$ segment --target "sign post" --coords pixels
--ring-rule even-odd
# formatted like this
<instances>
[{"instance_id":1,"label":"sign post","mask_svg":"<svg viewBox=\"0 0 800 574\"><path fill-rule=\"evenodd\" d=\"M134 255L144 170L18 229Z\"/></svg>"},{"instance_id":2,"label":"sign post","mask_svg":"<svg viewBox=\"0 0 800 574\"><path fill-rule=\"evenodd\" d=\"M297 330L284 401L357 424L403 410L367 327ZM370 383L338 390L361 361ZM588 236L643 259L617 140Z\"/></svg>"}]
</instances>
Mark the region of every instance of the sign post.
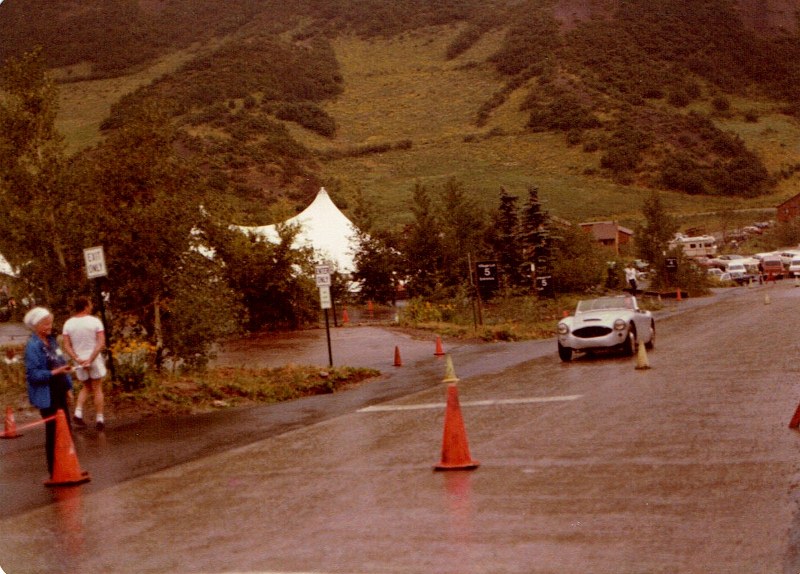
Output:
<instances>
[{"instance_id":1,"label":"sign post","mask_svg":"<svg viewBox=\"0 0 800 574\"><path fill-rule=\"evenodd\" d=\"M99 279L107 276L107 270L105 260L103 246L98 246L84 249L84 255L87 277L90 279ZM100 281L96 281L95 283L104 331L106 343L106 350L109 360L109 368L112 380L116 379L113 355L111 348L111 332L106 318L105 303L105 299L101 290Z\"/></svg>"},{"instance_id":2,"label":"sign post","mask_svg":"<svg viewBox=\"0 0 800 574\"><path fill-rule=\"evenodd\" d=\"M316 284L319 289L320 297L320 306L324 311L327 343L329 362L329 367L333 366L332 352L329 323L328 311L332 306L332 300L330 290L331 282L330 265L318 265L315 269L315 278Z\"/></svg>"}]
</instances>

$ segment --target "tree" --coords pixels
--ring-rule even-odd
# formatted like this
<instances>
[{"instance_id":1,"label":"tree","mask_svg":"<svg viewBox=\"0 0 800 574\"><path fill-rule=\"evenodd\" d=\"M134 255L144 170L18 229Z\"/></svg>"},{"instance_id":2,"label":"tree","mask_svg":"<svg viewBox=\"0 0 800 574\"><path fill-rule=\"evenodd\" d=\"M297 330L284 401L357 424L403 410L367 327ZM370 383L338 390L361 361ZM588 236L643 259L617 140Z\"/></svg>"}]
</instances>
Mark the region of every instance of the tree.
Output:
<instances>
[{"instance_id":1,"label":"tree","mask_svg":"<svg viewBox=\"0 0 800 574\"><path fill-rule=\"evenodd\" d=\"M548 213L542 209L537 187L529 185L528 192L528 199L522 211L520 240L525 261L538 264L539 260L548 256L550 236L547 226L548 222Z\"/></svg>"},{"instance_id":2,"label":"tree","mask_svg":"<svg viewBox=\"0 0 800 574\"><path fill-rule=\"evenodd\" d=\"M643 212L645 223L636 227L636 248L639 258L649 262L652 270L656 271L657 278L666 279L664 263L669 242L674 236L679 227L674 218L670 216L657 192L652 192L643 205Z\"/></svg>"},{"instance_id":3,"label":"tree","mask_svg":"<svg viewBox=\"0 0 800 574\"><path fill-rule=\"evenodd\" d=\"M436 292L441 285L441 250L442 238L440 234L440 223L436 213L430 191L424 185L416 183L413 193L411 210L415 220L404 229L403 252L404 257L403 264L407 281L407 290L411 296L425 296Z\"/></svg>"},{"instance_id":4,"label":"tree","mask_svg":"<svg viewBox=\"0 0 800 574\"><path fill-rule=\"evenodd\" d=\"M522 249L518 240L519 234L519 217L517 211L518 196L512 196L501 186L500 195L500 204L492 219L492 224L489 229L487 240L493 251L501 274L501 281L506 287L510 287L521 284L523 278L521 271L524 260Z\"/></svg>"},{"instance_id":5,"label":"tree","mask_svg":"<svg viewBox=\"0 0 800 574\"><path fill-rule=\"evenodd\" d=\"M142 327L155 347L157 366L167 357L193 365L202 366L215 339L236 330L241 313L238 298L226 285L220 268L201 251L214 246L197 243L203 238L198 235L207 217L200 205L204 183L196 170L175 154L174 135L166 118L155 108L143 108L127 125L110 135L106 141L82 154L73 164L73 185L78 191L82 217L75 221L76 234L74 250L93 245L105 246L109 273L107 284L114 313L126 317ZM199 325L215 325L204 333L197 331Z\"/></svg>"},{"instance_id":6,"label":"tree","mask_svg":"<svg viewBox=\"0 0 800 574\"><path fill-rule=\"evenodd\" d=\"M451 177L442 188L439 220L441 224L441 272L444 284L449 287L457 286L468 282L468 265L469 255L480 251L484 217L475 202L467 197L463 184Z\"/></svg>"},{"instance_id":7,"label":"tree","mask_svg":"<svg viewBox=\"0 0 800 574\"><path fill-rule=\"evenodd\" d=\"M63 139L54 127L57 110L57 90L52 80L47 77L44 59L39 49L15 59L10 59L0 72L0 250L12 266L20 270L20 279L46 304L57 307L64 304L69 283L73 277L68 275L68 250L70 227L65 214L75 215L64 182L65 159Z\"/></svg>"},{"instance_id":8,"label":"tree","mask_svg":"<svg viewBox=\"0 0 800 574\"><path fill-rule=\"evenodd\" d=\"M371 236L361 230L358 235L358 248L354 258L356 269L352 274L352 279L360 285L359 296L362 300L383 303L395 303L399 279L398 272L401 265L401 259L400 252L393 247L394 241L391 235L387 232L374 232Z\"/></svg>"},{"instance_id":9,"label":"tree","mask_svg":"<svg viewBox=\"0 0 800 574\"><path fill-rule=\"evenodd\" d=\"M594 244L590 235L576 225L570 225L561 230L559 239L554 242L554 253L552 259L552 276L554 283L560 292L582 292L602 284L606 277L607 271L607 254Z\"/></svg>"}]
</instances>

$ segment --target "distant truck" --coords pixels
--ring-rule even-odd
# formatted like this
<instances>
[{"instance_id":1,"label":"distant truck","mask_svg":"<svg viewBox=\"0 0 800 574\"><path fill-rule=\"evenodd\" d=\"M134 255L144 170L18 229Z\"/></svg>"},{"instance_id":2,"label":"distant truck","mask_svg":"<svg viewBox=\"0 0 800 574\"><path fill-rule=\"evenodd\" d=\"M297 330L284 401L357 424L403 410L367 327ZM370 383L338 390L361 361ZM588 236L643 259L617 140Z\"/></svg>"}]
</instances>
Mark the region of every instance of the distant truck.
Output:
<instances>
[{"instance_id":1,"label":"distant truck","mask_svg":"<svg viewBox=\"0 0 800 574\"><path fill-rule=\"evenodd\" d=\"M674 249L678 247L682 248L684 254L689 257L714 257L717 253L717 246L716 239L712 236L708 235L687 237L683 235L677 235L668 245L670 249Z\"/></svg>"}]
</instances>

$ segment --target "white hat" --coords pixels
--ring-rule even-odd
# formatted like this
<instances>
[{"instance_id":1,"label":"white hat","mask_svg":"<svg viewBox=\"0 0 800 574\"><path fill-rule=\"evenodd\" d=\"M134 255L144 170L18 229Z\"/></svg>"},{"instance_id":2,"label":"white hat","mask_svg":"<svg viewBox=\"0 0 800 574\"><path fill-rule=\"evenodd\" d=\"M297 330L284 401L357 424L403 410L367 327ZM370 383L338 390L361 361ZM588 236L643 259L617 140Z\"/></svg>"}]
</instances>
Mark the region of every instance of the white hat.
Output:
<instances>
[{"instance_id":1,"label":"white hat","mask_svg":"<svg viewBox=\"0 0 800 574\"><path fill-rule=\"evenodd\" d=\"M23 320L24 324L31 330L35 330L35 328L42 320L51 315L51 314L46 308L42 307L34 307L26 313Z\"/></svg>"}]
</instances>

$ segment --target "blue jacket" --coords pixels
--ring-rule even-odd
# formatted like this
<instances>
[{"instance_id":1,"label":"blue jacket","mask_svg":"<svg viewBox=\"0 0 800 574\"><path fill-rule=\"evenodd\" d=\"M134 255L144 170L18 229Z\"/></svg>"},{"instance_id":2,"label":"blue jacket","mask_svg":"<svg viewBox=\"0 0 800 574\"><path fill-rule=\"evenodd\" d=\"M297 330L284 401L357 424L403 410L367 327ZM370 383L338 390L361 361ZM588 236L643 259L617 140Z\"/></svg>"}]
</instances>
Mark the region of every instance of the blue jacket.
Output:
<instances>
[{"instance_id":1,"label":"blue jacket","mask_svg":"<svg viewBox=\"0 0 800 574\"><path fill-rule=\"evenodd\" d=\"M51 407L50 383L52 378L51 369L67 363L54 336L48 336L51 352L51 356L48 362L48 350L44 343L37 335L33 334L26 345L25 352L26 381L29 399L32 405L40 409ZM72 389L72 381L70 375L66 375L67 389Z\"/></svg>"}]
</instances>

